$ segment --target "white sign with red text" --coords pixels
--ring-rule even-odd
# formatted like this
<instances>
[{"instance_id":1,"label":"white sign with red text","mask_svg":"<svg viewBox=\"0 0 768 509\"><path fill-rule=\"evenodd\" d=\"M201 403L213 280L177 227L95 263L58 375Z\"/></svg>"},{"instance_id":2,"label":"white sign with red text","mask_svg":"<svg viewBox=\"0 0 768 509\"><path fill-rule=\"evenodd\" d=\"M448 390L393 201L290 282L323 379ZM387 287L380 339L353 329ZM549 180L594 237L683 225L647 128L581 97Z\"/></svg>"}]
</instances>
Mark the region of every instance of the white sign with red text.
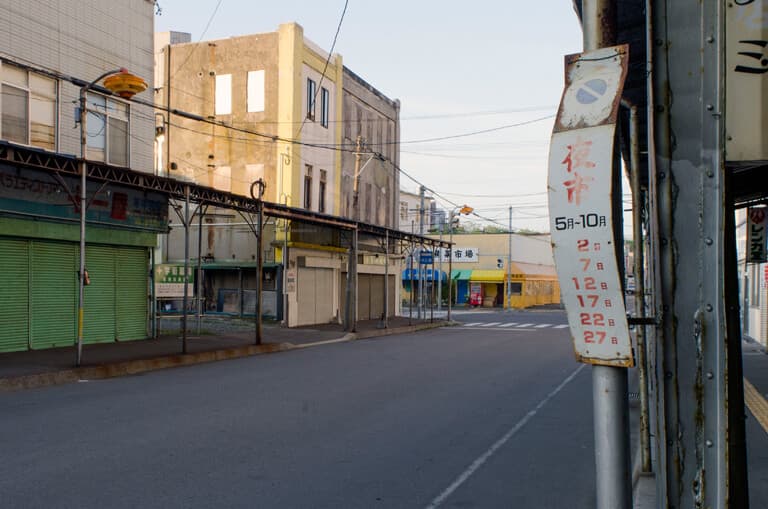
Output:
<instances>
[{"instance_id":1,"label":"white sign with red text","mask_svg":"<svg viewBox=\"0 0 768 509\"><path fill-rule=\"evenodd\" d=\"M550 147L548 183L549 210L554 258L561 289L561 297L566 309L577 359L582 362L616 366L634 366L634 358L628 327L614 239L612 213L612 177L614 153L615 113L606 112L606 104L616 104L616 94L621 94L622 73L621 48L604 48L597 54L570 55L568 62L574 70L566 87ZM593 103L598 112L591 114L589 109ZM594 69L594 76L590 76L590 68ZM611 50L616 56L613 63Z\"/></svg>"}]
</instances>

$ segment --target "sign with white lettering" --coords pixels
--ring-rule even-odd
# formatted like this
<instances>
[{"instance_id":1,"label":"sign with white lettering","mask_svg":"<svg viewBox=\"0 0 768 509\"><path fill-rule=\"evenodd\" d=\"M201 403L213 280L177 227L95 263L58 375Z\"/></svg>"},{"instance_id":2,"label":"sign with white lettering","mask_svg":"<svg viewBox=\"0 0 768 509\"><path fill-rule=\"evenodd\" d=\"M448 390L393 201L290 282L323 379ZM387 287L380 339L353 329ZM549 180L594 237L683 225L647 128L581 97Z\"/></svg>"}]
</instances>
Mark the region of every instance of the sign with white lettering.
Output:
<instances>
[{"instance_id":1,"label":"sign with white lettering","mask_svg":"<svg viewBox=\"0 0 768 509\"><path fill-rule=\"evenodd\" d=\"M747 263L764 263L768 261L768 252L766 244L766 227L768 227L768 208L762 207L757 208L749 208L747 216Z\"/></svg>"},{"instance_id":2,"label":"sign with white lettering","mask_svg":"<svg viewBox=\"0 0 768 509\"><path fill-rule=\"evenodd\" d=\"M183 298L184 294L184 285L185 281L184 274L184 265L168 264L160 264L155 266L155 293L157 298ZM186 280L188 297L194 297L194 267L190 266Z\"/></svg>"},{"instance_id":3,"label":"sign with white lettering","mask_svg":"<svg viewBox=\"0 0 768 509\"><path fill-rule=\"evenodd\" d=\"M621 96L628 58L626 45L566 56L566 85L550 146L548 184L549 210L554 258L577 359L586 363L628 367L635 365L629 333L613 234L612 199L613 144L618 101Z\"/></svg>"}]
</instances>

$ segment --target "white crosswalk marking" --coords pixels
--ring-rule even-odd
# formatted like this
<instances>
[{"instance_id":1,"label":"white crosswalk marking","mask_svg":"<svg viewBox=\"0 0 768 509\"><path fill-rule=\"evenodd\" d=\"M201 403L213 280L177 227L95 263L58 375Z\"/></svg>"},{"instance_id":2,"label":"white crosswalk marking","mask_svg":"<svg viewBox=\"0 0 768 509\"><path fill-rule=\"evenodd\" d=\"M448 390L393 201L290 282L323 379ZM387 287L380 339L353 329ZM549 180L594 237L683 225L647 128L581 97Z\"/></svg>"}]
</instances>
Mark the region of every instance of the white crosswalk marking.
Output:
<instances>
[{"instance_id":1,"label":"white crosswalk marking","mask_svg":"<svg viewBox=\"0 0 768 509\"><path fill-rule=\"evenodd\" d=\"M509 323L504 323L499 326L501 327L510 327L518 324L516 323L518 322L507 322Z\"/></svg>"},{"instance_id":2,"label":"white crosswalk marking","mask_svg":"<svg viewBox=\"0 0 768 509\"><path fill-rule=\"evenodd\" d=\"M533 323L525 323L527 324L523 324L516 326L519 328L530 327L534 325Z\"/></svg>"},{"instance_id":3,"label":"white crosswalk marking","mask_svg":"<svg viewBox=\"0 0 768 509\"><path fill-rule=\"evenodd\" d=\"M499 325L502 322L490 322L480 325L483 327L490 327Z\"/></svg>"},{"instance_id":4,"label":"white crosswalk marking","mask_svg":"<svg viewBox=\"0 0 768 509\"><path fill-rule=\"evenodd\" d=\"M540 325L536 325L535 328L544 328L549 327L552 325L550 324L538 324Z\"/></svg>"},{"instance_id":5,"label":"white crosswalk marking","mask_svg":"<svg viewBox=\"0 0 768 509\"><path fill-rule=\"evenodd\" d=\"M560 324L562 325L557 325L553 328L557 329L561 329L569 327L569 325L567 324Z\"/></svg>"},{"instance_id":6,"label":"white crosswalk marking","mask_svg":"<svg viewBox=\"0 0 768 509\"><path fill-rule=\"evenodd\" d=\"M483 322L470 322L472 323L467 323L463 325L465 326L469 326L469 327L473 326L477 326L481 324Z\"/></svg>"}]
</instances>

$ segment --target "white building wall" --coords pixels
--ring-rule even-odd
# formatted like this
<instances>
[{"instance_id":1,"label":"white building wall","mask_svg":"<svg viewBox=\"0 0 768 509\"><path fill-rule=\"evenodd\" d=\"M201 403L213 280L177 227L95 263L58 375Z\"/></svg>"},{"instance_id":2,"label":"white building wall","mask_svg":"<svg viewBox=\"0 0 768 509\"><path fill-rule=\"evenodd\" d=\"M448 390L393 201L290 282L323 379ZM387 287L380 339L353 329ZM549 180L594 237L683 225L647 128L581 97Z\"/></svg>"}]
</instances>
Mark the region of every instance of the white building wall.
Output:
<instances>
[{"instance_id":1,"label":"white building wall","mask_svg":"<svg viewBox=\"0 0 768 509\"><path fill-rule=\"evenodd\" d=\"M0 52L6 57L19 63L39 67L85 80L92 80L107 71L123 67L147 81L148 90L137 97L150 101L153 84L153 48L154 4L153 0L80 0L34 1L0 0ZM153 168L154 120L151 108L132 104L130 158L132 169L151 172ZM75 104L79 95L79 88L65 81L60 92L58 152L79 155L79 130L75 128Z\"/></svg>"}]
</instances>

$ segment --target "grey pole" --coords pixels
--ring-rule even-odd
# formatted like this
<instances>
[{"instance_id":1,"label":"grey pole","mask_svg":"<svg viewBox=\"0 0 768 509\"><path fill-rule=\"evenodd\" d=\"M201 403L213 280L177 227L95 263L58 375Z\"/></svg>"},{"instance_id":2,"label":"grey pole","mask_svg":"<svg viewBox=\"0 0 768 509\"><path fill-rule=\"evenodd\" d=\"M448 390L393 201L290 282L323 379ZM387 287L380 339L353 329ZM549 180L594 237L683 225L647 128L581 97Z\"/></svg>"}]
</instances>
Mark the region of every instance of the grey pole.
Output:
<instances>
[{"instance_id":1,"label":"grey pole","mask_svg":"<svg viewBox=\"0 0 768 509\"><path fill-rule=\"evenodd\" d=\"M255 337L255 344L258 345L262 344L263 338L262 299L263 258L263 203L262 199L266 185L264 181L260 178L251 185L251 194L253 198L253 189L254 185L258 186L257 207L257 214L258 228L256 261L257 259L256 288L255 317L256 324Z\"/></svg>"},{"instance_id":2,"label":"grey pole","mask_svg":"<svg viewBox=\"0 0 768 509\"><path fill-rule=\"evenodd\" d=\"M594 365L592 370L593 382L593 402L596 468L597 509L630 509L632 505L628 424L627 373L624 368L609 366ZM586 52L613 44L615 40L616 18L614 0L582 0L583 47ZM622 198L613 196L614 200ZM615 166L612 171L618 171Z\"/></svg>"},{"instance_id":3,"label":"grey pole","mask_svg":"<svg viewBox=\"0 0 768 509\"><path fill-rule=\"evenodd\" d=\"M639 138L637 109L636 105L629 105L630 115L630 157L633 229L634 245L634 272L635 288L634 303L635 315L641 319L645 319L644 250L642 219L643 205L640 174ZM644 325L638 325L635 332L638 355L638 373L641 411L640 416L640 430L641 466L643 472L651 472L651 461L649 415L647 344Z\"/></svg>"},{"instance_id":4,"label":"grey pole","mask_svg":"<svg viewBox=\"0 0 768 509\"><path fill-rule=\"evenodd\" d=\"M414 250L415 246L412 237L411 239L410 253L409 262L409 282L410 288L409 297L409 325L412 325L413 312L414 292L413 264ZM412 225L411 232L413 232L413 220L411 221Z\"/></svg>"},{"instance_id":5,"label":"grey pole","mask_svg":"<svg viewBox=\"0 0 768 509\"><path fill-rule=\"evenodd\" d=\"M183 296L182 331L182 353L187 354L187 319L188 297L189 258L189 240L190 212L190 189L189 185L185 185L185 203L184 226L185 230L184 253L184 270L183 277L184 291Z\"/></svg>"},{"instance_id":6,"label":"grey pole","mask_svg":"<svg viewBox=\"0 0 768 509\"><path fill-rule=\"evenodd\" d=\"M201 332L202 308L202 231L204 210L202 203L198 207L198 258L196 278L196 296L197 294L196 323L197 335L200 336Z\"/></svg>"},{"instance_id":7,"label":"grey pole","mask_svg":"<svg viewBox=\"0 0 768 509\"><path fill-rule=\"evenodd\" d=\"M431 249L433 253L431 267L432 279L430 287L430 322L434 322L434 317L435 283L435 270L434 249L434 245L431 245Z\"/></svg>"},{"instance_id":8,"label":"grey pole","mask_svg":"<svg viewBox=\"0 0 768 509\"><path fill-rule=\"evenodd\" d=\"M388 231L385 231L385 263L384 298L384 311L383 326L385 329L388 328L388 314L389 310L388 307L389 285L389 242Z\"/></svg>"},{"instance_id":9,"label":"grey pole","mask_svg":"<svg viewBox=\"0 0 768 509\"><path fill-rule=\"evenodd\" d=\"M121 68L104 73L88 84L80 88L79 98L80 144L80 194L79 198L80 208L80 222L79 269L77 331L76 344L77 342L75 366L81 366L84 331L84 287L86 283L86 238L87 188L87 165L86 161L87 151L87 131L86 127L87 117L87 92L98 82L109 75L125 71Z\"/></svg>"},{"instance_id":10,"label":"grey pole","mask_svg":"<svg viewBox=\"0 0 768 509\"><path fill-rule=\"evenodd\" d=\"M453 289L452 268L452 256L453 248L452 250L453 217L454 213L452 210L449 219L449 250L448 287L448 297L447 320L449 321L451 320L452 298Z\"/></svg>"},{"instance_id":11,"label":"grey pole","mask_svg":"<svg viewBox=\"0 0 768 509\"><path fill-rule=\"evenodd\" d=\"M438 249L438 253L439 257L438 264L438 269L439 275L437 287L437 310L439 315L441 310L442 290L442 254L443 226L441 223L439 235L440 243ZM433 247L433 253L435 251Z\"/></svg>"},{"instance_id":12,"label":"grey pole","mask_svg":"<svg viewBox=\"0 0 768 509\"><path fill-rule=\"evenodd\" d=\"M507 274L507 283L506 287L507 299L507 308L510 309L512 308L511 304L512 288L512 251L512 218L513 208L511 205L509 208L509 242L508 251Z\"/></svg>"},{"instance_id":13,"label":"grey pole","mask_svg":"<svg viewBox=\"0 0 768 509\"><path fill-rule=\"evenodd\" d=\"M426 283L426 274L424 270L422 270L421 256L420 255L418 265L419 269L419 297L417 303L417 318L419 319L426 318L425 311L425 296L424 287ZM419 222L419 233L422 237L424 234L424 219L425 214L424 210L425 202L425 188L422 184L420 187L420 199ZM424 248L423 240L420 245L420 250L419 255Z\"/></svg>"}]
</instances>

